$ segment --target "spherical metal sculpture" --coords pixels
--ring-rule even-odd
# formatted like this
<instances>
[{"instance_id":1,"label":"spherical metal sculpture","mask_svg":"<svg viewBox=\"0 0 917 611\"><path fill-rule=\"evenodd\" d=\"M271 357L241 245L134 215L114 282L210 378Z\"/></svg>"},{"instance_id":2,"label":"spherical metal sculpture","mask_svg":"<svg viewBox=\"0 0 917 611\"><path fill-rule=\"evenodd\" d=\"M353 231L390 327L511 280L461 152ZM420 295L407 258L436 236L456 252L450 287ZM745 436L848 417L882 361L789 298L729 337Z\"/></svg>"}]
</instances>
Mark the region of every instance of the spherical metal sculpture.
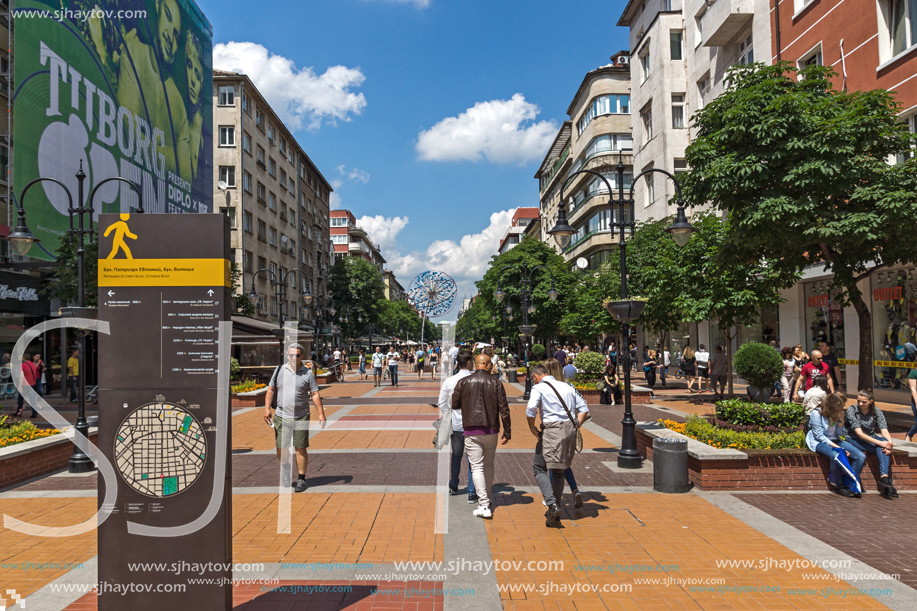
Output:
<instances>
[{"instance_id":1,"label":"spherical metal sculpture","mask_svg":"<svg viewBox=\"0 0 917 611\"><path fill-rule=\"evenodd\" d=\"M428 318L441 316L452 310L457 292L456 282L448 275L440 271L430 270L421 273L414 279L408 289L408 301L417 311Z\"/></svg>"}]
</instances>

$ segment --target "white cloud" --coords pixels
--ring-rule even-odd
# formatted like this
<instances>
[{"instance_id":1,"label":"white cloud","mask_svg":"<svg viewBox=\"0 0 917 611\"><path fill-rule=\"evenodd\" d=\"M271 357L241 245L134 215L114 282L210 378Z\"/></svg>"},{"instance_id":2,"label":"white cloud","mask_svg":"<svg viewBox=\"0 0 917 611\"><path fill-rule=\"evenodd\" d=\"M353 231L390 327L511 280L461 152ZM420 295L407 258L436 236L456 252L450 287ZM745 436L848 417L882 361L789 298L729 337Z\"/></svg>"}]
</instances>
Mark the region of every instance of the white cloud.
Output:
<instances>
[{"instance_id":1,"label":"white cloud","mask_svg":"<svg viewBox=\"0 0 917 611\"><path fill-rule=\"evenodd\" d=\"M428 161L477 161L482 158L499 163L522 163L542 158L556 135L557 126L554 121L533 122L540 111L536 105L526 102L523 94L517 93L509 100L495 100L477 103L456 117L445 118L429 129L420 133L416 146L420 159Z\"/></svg>"},{"instance_id":2,"label":"white cloud","mask_svg":"<svg viewBox=\"0 0 917 611\"><path fill-rule=\"evenodd\" d=\"M390 249L395 251L397 247L397 235L409 224L409 220L408 216L387 218L381 215L371 216L366 215L357 219L357 225L363 228L380 248L384 257L388 258L388 252Z\"/></svg>"},{"instance_id":3,"label":"white cloud","mask_svg":"<svg viewBox=\"0 0 917 611\"><path fill-rule=\"evenodd\" d=\"M340 210L343 206L341 197L335 192L331 192L329 200L329 210Z\"/></svg>"},{"instance_id":4,"label":"white cloud","mask_svg":"<svg viewBox=\"0 0 917 611\"><path fill-rule=\"evenodd\" d=\"M349 172L348 177L351 181L355 182L359 182L365 184L369 182L370 178L370 174L366 171L355 168Z\"/></svg>"},{"instance_id":5,"label":"white cloud","mask_svg":"<svg viewBox=\"0 0 917 611\"><path fill-rule=\"evenodd\" d=\"M213 49L213 68L243 73L249 76L291 130L303 128L316 129L324 123L334 124L337 120L350 121L353 115L359 115L366 106L364 94L351 91L363 83L365 77L360 69L341 66L330 66L322 75L317 75L311 67L297 68L293 61L285 57L270 53L264 46L250 42L217 43Z\"/></svg>"}]
</instances>

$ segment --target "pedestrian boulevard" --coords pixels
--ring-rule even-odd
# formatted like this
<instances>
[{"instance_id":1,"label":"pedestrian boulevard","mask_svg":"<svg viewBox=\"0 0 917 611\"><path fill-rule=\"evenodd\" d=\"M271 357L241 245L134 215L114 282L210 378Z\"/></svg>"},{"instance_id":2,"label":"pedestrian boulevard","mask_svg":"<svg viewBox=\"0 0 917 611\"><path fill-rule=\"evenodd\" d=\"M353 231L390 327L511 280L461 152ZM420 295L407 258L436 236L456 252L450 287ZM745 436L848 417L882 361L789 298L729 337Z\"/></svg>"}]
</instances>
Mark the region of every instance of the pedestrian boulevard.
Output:
<instances>
[{"instance_id":1,"label":"pedestrian boulevard","mask_svg":"<svg viewBox=\"0 0 917 611\"><path fill-rule=\"evenodd\" d=\"M894 504L871 493L855 502L824 492L691 492L679 495L654 493L651 463L636 471L621 471L616 464L622 408L590 404L593 417L584 430L584 448L572 465L585 504L577 509L566 487L560 528L545 528L542 500L531 470L535 440L526 425L521 385L505 384L512 415L512 440L496 450L493 519L474 518L465 490L467 469L464 462L458 495L449 495L438 454L432 444L440 379L419 381L403 367L399 387L376 387L350 372L344 382L321 388L329 425L311 433L306 493L280 495L272 431L263 421L261 408L234 408L232 422L234 609L249 611L334 610L633 610L648 611L841 610L917 610L917 536L911 534L917 495L904 491ZM96 531L60 539L21 535L0 525L0 596L12 589L27 603L6 608L48 611L96 609ZM0 513L50 527L81 523L96 511L97 476L55 473L0 491ZM651 405L634 408L637 420L674 417L672 407L663 411ZM290 502L290 532L278 533L278 515L285 502ZM162 569L163 586L178 587L188 576Z\"/></svg>"}]
</instances>

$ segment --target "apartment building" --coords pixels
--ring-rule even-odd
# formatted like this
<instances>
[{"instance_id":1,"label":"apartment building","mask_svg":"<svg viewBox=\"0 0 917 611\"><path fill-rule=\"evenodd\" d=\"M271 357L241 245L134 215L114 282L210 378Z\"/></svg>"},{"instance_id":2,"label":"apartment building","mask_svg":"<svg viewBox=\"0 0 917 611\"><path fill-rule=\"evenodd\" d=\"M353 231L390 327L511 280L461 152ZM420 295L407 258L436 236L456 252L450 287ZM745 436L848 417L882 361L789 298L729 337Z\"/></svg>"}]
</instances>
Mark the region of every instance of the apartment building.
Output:
<instances>
[{"instance_id":1,"label":"apartment building","mask_svg":"<svg viewBox=\"0 0 917 611\"><path fill-rule=\"evenodd\" d=\"M539 218L540 211L538 207L518 207L514 213L511 223L500 242L498 249L499 254L503 254L519 243L527 226Z\"/></svg>"},{"instance_id":2,"label":"apartment building","mask_svg":"<svg viewBox=\"0 0 917 611\"><path fill-rule=\"evenodd\" d=\"M277 324L282 316L286 320L299 320L304 328L320 314L305 306L299 295L306 290L319 299L327 295L326 272L332 260L329 230L329 200L332 188L247 75L214 70L214 211L229 215L232 229L231 240L233 261L242 272L243 294L249 293L253 284L259 296L255 318ZM275 282L286 286L284 303L278 300Z\"/></svg>"},{"instance_id":3,"label":"apartment building","mask_svg":"<svg viewBox=\"0 0 917 611\"><path fill-rule=\"evenodd\" d=\"M384 266L386 262L379 248L364 229L358 226L354 215L348 210L335 210L330 212L330 226L331 240L333 245L335 258L340 258L348 256L358 256L368 261L376 267L381 275L385 273Z\"/></svg>"},{"instance_id":4,"label":"apartment building","mask_svg":"<svg viewBox=\"0 0 917 611\"><path fill-rule=\"evenodd\" d=\"M385 286L385 298L390 301L403 301L407 299L407 295L405 289L397 280L393 271L386 269L383 273L383 279Z\"/></svg>"},{"instance_id":5,"label":"apartment building","mask_svg":"<svg viewBox=\"0 0 917 611\"><path fill-rule=\"evenodd\" d=\"M539 181L540 206L543 218L537 223L541 239L559 249L548 232L556 222L562 188L568 222L577 230L563 254L568 261L584 258L592 269L598 268L615 246L617 238L612 232L608 188L603 180L591 174L582 174L576 177L563 189L565 181L576 172L584 169L599 173L608 181L617 196L618 183L617 168L620 161L625 167L623 184L626 197L632 181L633 143L631 132L631 69L629 52L623 51L611 56L611 63L593 70L586 74L567 110L570 120L564 122L535 176Z\"/></svg>"}]
</instances>

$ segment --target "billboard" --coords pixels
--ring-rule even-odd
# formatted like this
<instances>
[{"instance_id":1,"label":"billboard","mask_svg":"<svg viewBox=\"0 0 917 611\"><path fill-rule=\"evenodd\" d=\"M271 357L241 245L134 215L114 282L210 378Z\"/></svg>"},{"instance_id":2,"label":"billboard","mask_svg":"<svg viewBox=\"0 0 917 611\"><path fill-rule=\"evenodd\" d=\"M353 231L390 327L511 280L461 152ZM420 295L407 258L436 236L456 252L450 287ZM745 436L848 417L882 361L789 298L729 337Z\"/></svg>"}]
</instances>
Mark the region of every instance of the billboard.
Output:
<instances>
[{"instance_id":1,"label":"billboard","mask_svg":"<svg viewBox=\"0 0 917 611\"><path fill-rule=\"evenodd\" d=\"M79 195L76 174L80 168L85 172L84 203L88 204L91 191L106 178L121 176L139 185L146 213L212 213L212 28L193 0L19 0L14 11L15 44L14 71L14 187L17 197L27 183L37 177L53 177L68 186L76 206ZM50 260L70 225L67 198L60 186L46 181L30 189L24 204L29 228L42 242L29 254ZM100 187L93 200L95 223L100 213L136 211L139 201L129 186L115 180Z\"/></svg>"}]
</instances>

